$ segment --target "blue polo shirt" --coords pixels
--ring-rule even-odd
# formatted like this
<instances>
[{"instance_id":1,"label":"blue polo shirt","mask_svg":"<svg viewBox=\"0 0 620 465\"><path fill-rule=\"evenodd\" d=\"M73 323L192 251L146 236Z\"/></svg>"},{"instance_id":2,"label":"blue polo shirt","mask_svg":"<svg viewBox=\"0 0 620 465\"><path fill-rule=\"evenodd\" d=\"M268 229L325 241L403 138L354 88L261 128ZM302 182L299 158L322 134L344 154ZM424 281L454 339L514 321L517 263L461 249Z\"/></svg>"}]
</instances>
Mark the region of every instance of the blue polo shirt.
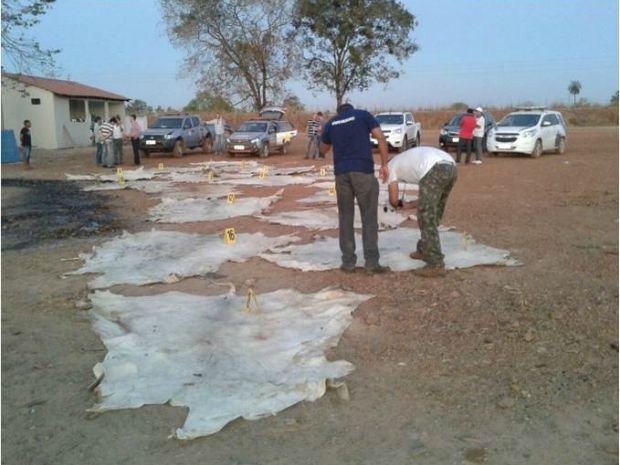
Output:
<instances>
[{"instance_id":1,"label":"blue polo shirt","mask_svg":"<svg viewBox=\"0 0 620 465\"><path fill-rule=\"evenodd\" d=\"M374 162L372 154L372 147L369 134L374 128L379 126L377 120L367 111L349 107L344 109L325 124L321 138L323 143L332 145L335 175L351 172L360 172L374 174Z\"/></svg>"}]
</instances>

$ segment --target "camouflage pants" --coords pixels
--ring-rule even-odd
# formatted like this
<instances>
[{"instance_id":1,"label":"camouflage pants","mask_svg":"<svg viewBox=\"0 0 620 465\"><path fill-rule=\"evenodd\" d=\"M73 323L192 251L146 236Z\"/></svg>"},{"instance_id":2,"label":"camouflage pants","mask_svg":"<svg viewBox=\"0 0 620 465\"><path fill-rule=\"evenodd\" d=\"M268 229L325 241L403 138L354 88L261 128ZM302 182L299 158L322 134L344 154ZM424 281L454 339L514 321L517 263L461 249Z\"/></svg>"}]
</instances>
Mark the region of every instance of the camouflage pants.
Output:
<instances>
[{"instance_id":1,"label":"camouflage pants","mask_svg":"<svg viewBox=\"0 0 620 465\"><path fill-rule=\"evenodd\" d=\"M424 260L431 266L440 266L444 264L438 230L439 225L443 216L448 196L456 181L457 177L456 165L446 164L435 164L431 169L421 180L419 184L419 196L417 208L418 223L421 233L421 238L417 244L417 251L424 256Z\"/></svg>"}]
</instances>

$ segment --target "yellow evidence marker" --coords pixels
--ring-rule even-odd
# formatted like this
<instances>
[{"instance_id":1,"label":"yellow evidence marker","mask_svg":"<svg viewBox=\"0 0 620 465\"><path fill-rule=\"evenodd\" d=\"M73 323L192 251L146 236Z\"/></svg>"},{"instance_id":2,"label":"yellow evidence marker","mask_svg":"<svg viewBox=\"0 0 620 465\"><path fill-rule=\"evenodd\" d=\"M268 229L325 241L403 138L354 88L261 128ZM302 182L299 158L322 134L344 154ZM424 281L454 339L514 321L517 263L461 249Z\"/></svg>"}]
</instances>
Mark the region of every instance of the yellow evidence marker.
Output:
<instances>
[{"instance_id":1,"label":"yellow evidence marker","mask_svg":"<svg viewBox=\"0 0 620 465\"><path fill-rule=\"evenodd\" d=\"M211 169L208 173L208 181L212 181L214 175L212 170Z\"/></svg>"},{"instance_id":2,"label":"yellow evidence marker","mask_svg":"<svg viewBox=\"0 0 620 465\"><path fill-rule=\"evenodd\" d=\"M122 168L117 168L116 175L117 180L118 184L122 184L121 185L125 183L124 173Z\"/></svg>"},{"instance_id":3,"label":"yellow evidence marker","mask_svg":"<svg viewBox=\"0 0 620 465\"><path fill-rule=\"evenodd\" d=\"M233 228L226 228L224 232L224 242L229 245L235 244L236 242L236 236L235 229Z\"/></svg>"},{"instance_id":4,"label":"yellow evidence marker","mask_svg":"<svg viewBox=\"0 0 620 465\"><path fill-rule=\"evenodd\" d=\"M252 311L251 306L251 302L254 301L255 307L255 312L257 313L261 313L261 310L256 296L252 288L249 288L247 294L246 298L246 302L243 311L245 313L251 313Z\"/></svg>"},{"instance_id":5,"label":"yellow evidence marker","mask_svg":"<svg viewBox=\"0 0 620 465\"><path fill-rule=\"evenodd\" d=\"M321 167L319 171L320 176L324 176L326 175L326 171L324 167Z\"/></svg>"},{"instance_id":6,"label":"yellow evidence marker","mask_svg":"<svg viewBox=\"0 0 620 465\"><path fill-rule=\"evenodd\" d=\"M264 166L266 167L261 168L259 175L259 178L263 180L268 173L268 167Z\"/></svg>"},{"instance_id":7,"label":"yellow evidence marker","mask_svg":"<svg viewBox=\"0 0 620 465\"><path fill-rule=\"evenodd\" d=\"M158 165L158 169L159 171L163 171L164 169L164 163L160 162Z\"/></svg>"},{"instance_id":8,"label":"yellow evidence marker","mask_svg":"<svg viewBox=\"0 0 620 465\"><path fill-rule=\"evenodd\" d=\"M333 185L329 187L328 191L328 195L331 196L335 196L336 194L336 190L335 185Z\"/></svg>"},{"instance_id":9,"label":"yellow evidence marker","mask_svg":"<svg viewBox=\"0 0 620 465\"><path fill-rule=\"evenodd\" d=\"M228 194L227 201L228 204L232 204L235 203L235 194L236 193L232 192Z\"/></svg>"}]
</instances>

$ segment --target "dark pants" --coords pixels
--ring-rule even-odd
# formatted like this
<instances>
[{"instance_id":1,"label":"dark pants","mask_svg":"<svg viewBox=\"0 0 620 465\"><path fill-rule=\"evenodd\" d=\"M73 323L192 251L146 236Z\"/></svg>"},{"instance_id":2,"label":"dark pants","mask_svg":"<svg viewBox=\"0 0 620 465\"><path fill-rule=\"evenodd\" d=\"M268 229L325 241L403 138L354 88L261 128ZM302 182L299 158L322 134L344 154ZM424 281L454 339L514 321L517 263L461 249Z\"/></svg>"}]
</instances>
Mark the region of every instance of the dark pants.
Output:
<instances>
[{"instance_id":1,"label":"dark pants","mask_svg":"<svg viewBox=\"0 0 620 465\"><path fill-rule=\"evenodd\" d=\"M136 165L140 165L141 161L140 160L140 154L139 152L140 142L139 138L131 138L131 143L133 151L134 160L134 164Z\"/></svg>"},{"instance_id":2,"label":"dark pants","mask_svg":"<svg viewBox=\"0 0 620 465\"><path fill-rule=\"evenodd\" d=\"M457 153L456 162L460 164L462 150L465 148L467 152L467 157L466 155L465 163L469 163L471 161L472 145L472 139L459 138L459 142L457 146Z\"/></svg>"},{"instance_id":3,"label":"dark pants","mask_svg":"<svg viewBox=\"0 0 620 465\"><path fill-rule=\"evenodd\" d=\"M351 172L336 176L336 188L339 222L339 242L342 255L342 264L346 267L354 267L357 261L354 225L355 205L356 199L358 204L362 223L362 233L363 249L366 268L376 268L379 264L378 235L378 203L379 185L375 175L358 172Z\"/></svg>"},{"instance_id":4,"label":"dark pants","mask_svg":"<svg viewBox=\"0 0 620 465\"><path fill-rule=\"evenodd\" d=\"M417 205L417 216L421 237L417 244L417 250L428 264L432 266L444 266L438 229L445 210L447 199L457 179L457 171L455 165L444 163L434 165L431 169L421 180L419 184L419 197Z\"/></svg>"}]
</instances>

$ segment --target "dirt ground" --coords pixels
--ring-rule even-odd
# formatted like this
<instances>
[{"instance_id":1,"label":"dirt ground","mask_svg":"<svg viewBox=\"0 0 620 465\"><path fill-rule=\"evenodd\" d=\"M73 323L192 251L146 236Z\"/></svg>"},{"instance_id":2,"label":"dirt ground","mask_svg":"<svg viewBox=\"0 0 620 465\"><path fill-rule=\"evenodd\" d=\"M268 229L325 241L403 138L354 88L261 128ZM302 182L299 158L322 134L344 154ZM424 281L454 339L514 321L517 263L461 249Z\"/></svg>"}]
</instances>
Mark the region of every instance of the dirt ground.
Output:
<instances>
[{"instance_id":1,"label":"dirt ground","mask_svg":"<svg viewBox=\"0 0 620 465\"><path fill-rule=\"evenodd\" d=\"M31 171L16 165L2 166L2 464L11 465L205 464L210 465L471 464L598 465L618 464L618 128L570 128L566 154L533 159L519 156L486 157L482 166L462 166L442 223L470 233L479 243L510 250L523 267L479 267L452 271L443 279L418 278L408 272L379 275L292 271L256 258L244 264L225 264L219 271L222 280L234 282L239 290L247 279L254 278L257 293L288 287L309 293L331 285L377 296L356 309L353 322L328 358L350 360L357 368L346 380L350 401L330 390L320 400L298 404L272 417L256 421L235 420L217 434L187 442L167 438L185 419L186 409L159 405L94 415L85 412L95 401L88 387L94 380L91 368L105 357L105 348L92 329L83 303L88 296L87 276L62 276L80 266L75 257L125 230L135 232L155 226L145 220L147 209L158 202L158 197L131 190L89 193L64 180L64 173L81 174L106 171L94 166L92 149L34 151ZM130 295L153 294L174 290L197 293L221 292L209 279L193 278L176 283L145 286L115 286L111 291ZM237 222L237 232L264 231L268 236L293 232L293 228L261 223L250 218ZM289 154L269 157L266 164L286 166L303 165L303 136L297 139ZM181 165L213 158L197 152L180 159L163 156L145 160L146 167ZM226 222L163 225L157 228L207 233L222 232ZM278 209L290 209L298 188L287 188ZM422 143L436 145L437 131L425 131ZM278 189L264 188L262 196Z\"/></svg>"}]
</instances>

